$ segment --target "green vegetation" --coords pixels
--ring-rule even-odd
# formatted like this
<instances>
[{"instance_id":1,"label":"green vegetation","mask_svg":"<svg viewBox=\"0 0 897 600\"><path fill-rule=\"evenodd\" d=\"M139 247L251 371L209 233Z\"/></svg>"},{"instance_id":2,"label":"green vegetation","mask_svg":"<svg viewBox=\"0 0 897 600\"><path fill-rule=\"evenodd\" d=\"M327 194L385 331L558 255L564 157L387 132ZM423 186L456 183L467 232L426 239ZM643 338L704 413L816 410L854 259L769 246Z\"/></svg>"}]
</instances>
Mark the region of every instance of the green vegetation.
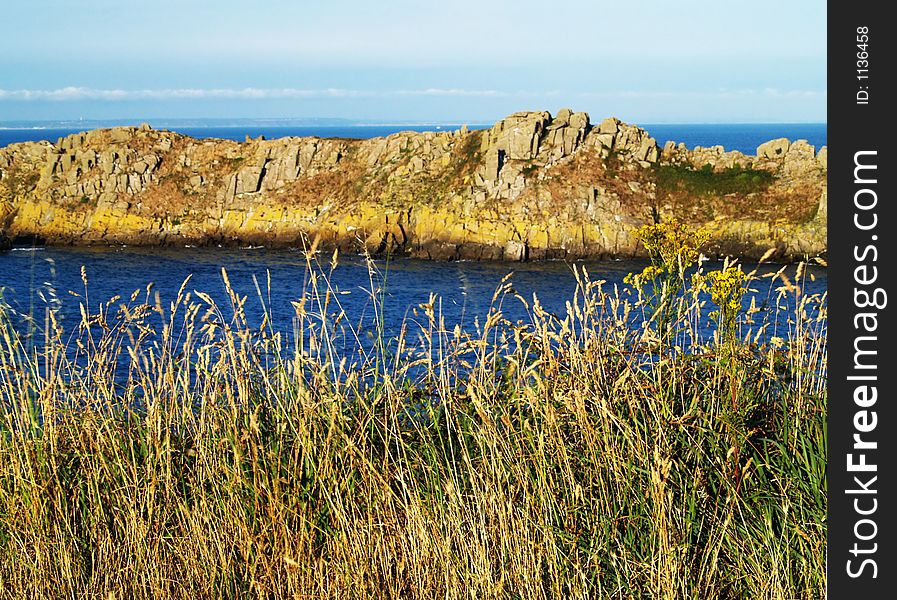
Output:
<instances>
[{"instance_id":1,"label":"green vegetation","mask_svg":"<svg viewBox=\"0 0 897 600\"><path fill-rule=\"evenodd\" d=\"M772 295L792 295L797 306L783 331L751 310L737 315L734 346L721 337L702 340L696 327L707 320L703 303L732 300L715 282L710 301L693 285L670 301L671 315L659 334L655 308L640 292L611 292L581 269L565 315L549 315L535 298L519 298L506 278L497 291L489 317L473 332L445 328L436 296L419 307L400 339L384 339L381 326L370 332L379 343L362 343L366 332L351 329L323 267L309 258L306 290L295 303L295 338L272 332L270 317L250 328L243 307L267 297L261 285L256 300L231 294L228 308L185 285L169 305L147 292L98 304L88 300L86 275L81 326L66 332L52 310L37 320L46 333L38 345L13 330L11 309L0 306L0 597L200 597L821 598L825 583L825 299L802 295L781 273L764 280L750 273L748 285L769 284ZM501 308L511 302L527 303L528 321L509 323ZM372 264L371 301L376 323L382 323L378 276ZM643 328L630 325L637 314L655 325ZM761 331L774 334L771 345L756 342ZM350 339L356 351L336 353Z\"/></svg>"},{"instance_id":2,"label":"green vegetation","mask_svg":"<svg viewBox=\"0 0 897 600\"><path fill-rule=\"evenodd\" d=\"M4 170L3 177L0 181L0 185L6 188L9 198L13 198L24 195L34 189L39 181L40 175L37 169L25 170L24 174L21 172L25 169L19 166L15 166ZM4 197L0 194L0 198Z\"/></svg>"},{"instance_id":3,"label":"green vegetation","mask_svg":"<svg viewBox=\"0 0 897 600\"><path fill-rule=\"evenodd\" d=\"M482 161L482 157L481 148L483 132L479 131L474 131L466 134L462 139L456 152L457 157L454 163L455 169L459 176L464 176L473 173Z\"/></svg>"},{"instance_id":4,"label":"green vegetation","mask_svg":"<svg viewBox=\"0 0 897 600\"><path fill-rule=\"evenodd\" d=\"M695 285L707 288L711 295L712 301L719 309L710 313L710 317L717 323L719 334L729 348L738 344L737 332L738 319L742 306L742 299L745 291L744 284L746 276L739 265L732 265L727 261L722 269L705 274L695 274L694 279Z\"/></svg>"},{"instance_id":5,"label":"green vegetation","mask_svg":"<svg viewBox=\"0 0 897 600\"><path fill-rule=\"evenodd\" d=\"M717 172L708 164L699 169L679 165L661 164L654 167L654 174L658 193L686 192L692 195L703 195L720 196L730 194L747 194L765 191L774 180L774 175L768 171L737 166L730 167Z\"/></svg>"},{"instance_id":6,"label":"green vegetation","mask_svg":"<svg viewBox=\"0 0 897 600\"><path fill-rule=\"evenodd\" d=\"M685 272L698 261L700 247L705 244L709 236L704 232L694 232L686 225L676 220L670 222L645 225L635 230L635 235L646 251L651 263L639 274L630 273L624 280L645 294L644 303L652 309L652 320L655 330L662 338L672 333L670 326L672 319L676 316L680 295L686 284Z\"/></svg>"}]
</instances>

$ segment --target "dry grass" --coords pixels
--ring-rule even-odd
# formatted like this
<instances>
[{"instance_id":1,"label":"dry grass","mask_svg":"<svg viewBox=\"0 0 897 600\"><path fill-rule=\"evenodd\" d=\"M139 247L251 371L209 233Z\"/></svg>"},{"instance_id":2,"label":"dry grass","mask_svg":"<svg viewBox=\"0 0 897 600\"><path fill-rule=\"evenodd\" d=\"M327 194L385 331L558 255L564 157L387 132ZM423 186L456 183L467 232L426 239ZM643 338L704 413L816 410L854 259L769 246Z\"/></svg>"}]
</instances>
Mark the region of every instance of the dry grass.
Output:
<instances>
[{"instance_id":1,"label":"dry grass","mask_svg":"<svg viewBox=\"0 0 897 600\"><path fill-rule=\"evenodd\" d=\"M516 297L506 282L496 293L490 317L475 331L446 330L434 297L396 340L352 329L325 277L327 269L310 259L307 289L295 305L294 338L275 333L268 320L250 328L243 303L261 301L232 294L227 308L186 284L176 299L166 305L148 292L96 305L83 293L83 322L75 331L63 331L50 311L39 325L45 339L34 345L12 328L7 308L0 308L0 593L10 598L398 597L417 598L818 598L824 596L825 490L825 314L783 279L760 280L797 299L797 308L772 346L754 344L760 314L741 315L739 343L698 339L695 326L710 308L692 293L681 296L668 331L630 326L627 317L651 311L648 299L609 289L580 270L578 290L562 316L547 314L535 300ZM530 321L510 324L501 311L507 302L527 302ZM378 275L372 269L372 309L379 312ZM352 352L336 348L357 335Z\"/></svg>"}]
</instances>

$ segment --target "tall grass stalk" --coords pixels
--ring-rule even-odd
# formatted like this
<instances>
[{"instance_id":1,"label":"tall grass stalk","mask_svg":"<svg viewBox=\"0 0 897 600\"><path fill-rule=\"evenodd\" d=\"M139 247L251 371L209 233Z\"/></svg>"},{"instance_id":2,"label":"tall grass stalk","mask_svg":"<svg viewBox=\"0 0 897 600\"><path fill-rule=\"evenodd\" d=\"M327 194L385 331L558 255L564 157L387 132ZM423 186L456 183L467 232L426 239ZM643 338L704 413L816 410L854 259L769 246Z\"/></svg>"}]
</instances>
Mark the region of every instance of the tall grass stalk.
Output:
<instances>
[{"instance_id":1,"label":"tall grass stalk","mask_svg":"<svg viewBox=\"0 0 897 600\"><path fill-rule=\"evenodd\" d=\"M309 255L305 291L295 302L292 339L271 323L270 286L255 285L264 310L261 324L250 327L245 298L229 287L226 307L185 283L168 305L149 289L93 306L82 293L81 324L66 332L55 309L45 313L42 344L31 344L19 334L8 307L0 307L0 593L10 598L390 597L417 598L818 598L824 596L825 490L825 299L807 297L782 274L751 285L769 284L773 299L791 295L795 307L778 331L756 311L738 316L738 339L702 339L698 326L708 321L708 299L695 290L679 295L668 335L659 336L653 326L631 327L636 314L648 322L657 311L636 293L615 289L577 269L577 290L560 316L547 312L536 297L521 298L506 279L497 290L489 316L474 330L446 327L435 296L408 317L397 339L385 339L381 322L373 344L339 305L340 293L329 284L328 269ZM506 320L503 305L524 302L529 315L525 323ZM370 295L378 324L382 318L376 271L372 270Z\"/></svg>"}]
</instances>

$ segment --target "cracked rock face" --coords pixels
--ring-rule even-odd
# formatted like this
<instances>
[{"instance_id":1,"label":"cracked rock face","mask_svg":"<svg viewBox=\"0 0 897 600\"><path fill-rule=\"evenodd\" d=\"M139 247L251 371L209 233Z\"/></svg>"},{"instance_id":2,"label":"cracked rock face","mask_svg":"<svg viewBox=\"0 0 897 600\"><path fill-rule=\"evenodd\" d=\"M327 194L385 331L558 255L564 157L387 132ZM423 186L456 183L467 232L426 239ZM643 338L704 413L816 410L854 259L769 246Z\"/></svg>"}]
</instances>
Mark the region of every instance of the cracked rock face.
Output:
<instances>
[{"instance_id":1,"label":"cracked rock face","mask_svg":"<svg viewBox=\"0 0 897 600\"><path fill-rule=\"evenodd\" d=\"M483 131L402 132L387 137L364 140L305 138L244 141L200 140L146 126L102 129L62 137L55 143L21 143L0 149L0 245L24 237L62 244L254 244L331 247L376 253L392 252L437 259L531 260L634 255L642 253L631 232L654 218L683 217L697 226L713 222L720 250L733 249L743 256L761 255L770 247L777 247L781 258L824 252L827 153L802 141L774 140L760 146L755 157L717 147L690 149L670 143L662 151L646 131L610 117L593 126L587 113L561 109L554 117L546 111L516 112ZM686 187L658 188L658 174L666 168L701 169L709 165L714 174L736 167L769 172L772 184L723 197L691 192ZM782 207L778 215L768 207Z\"/></svg>"}]
</instances>

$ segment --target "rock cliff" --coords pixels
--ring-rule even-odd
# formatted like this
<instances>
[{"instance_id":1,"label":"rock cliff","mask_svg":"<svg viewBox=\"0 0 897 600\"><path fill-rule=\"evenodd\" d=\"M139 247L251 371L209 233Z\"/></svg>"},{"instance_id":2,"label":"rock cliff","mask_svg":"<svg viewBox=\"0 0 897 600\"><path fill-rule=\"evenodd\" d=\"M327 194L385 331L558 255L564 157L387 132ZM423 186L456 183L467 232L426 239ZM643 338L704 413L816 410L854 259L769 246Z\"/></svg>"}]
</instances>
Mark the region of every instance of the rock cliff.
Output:
<instances>
[{"instance_id":1,"label":"rock cliff","mask_svg":"<svg viewBox=\"0 0 897 600\"><path fill-rule=\"evenodd\" d=\"M199 140L146 126L95 130L58 139L57 143L20 143L0 149L0 239L57 244L251 244L330 247L440 259L466 258L516 260L640 255L641 250L631 232L641 224L675 217L712 231L710 251L753 257L775 247L778 258L789 259L826 252L826 148L817 151L804 141L774 140L761 145L753 157L719 147L690 149L672 143L661 149L646 131L611 118L593 125L587 114L564 109L554 116L547 112L519 112L483 131L407 132L366 140L305 138L247 139L244 143L222 140Z\"/></svg>"}]
</instances>

